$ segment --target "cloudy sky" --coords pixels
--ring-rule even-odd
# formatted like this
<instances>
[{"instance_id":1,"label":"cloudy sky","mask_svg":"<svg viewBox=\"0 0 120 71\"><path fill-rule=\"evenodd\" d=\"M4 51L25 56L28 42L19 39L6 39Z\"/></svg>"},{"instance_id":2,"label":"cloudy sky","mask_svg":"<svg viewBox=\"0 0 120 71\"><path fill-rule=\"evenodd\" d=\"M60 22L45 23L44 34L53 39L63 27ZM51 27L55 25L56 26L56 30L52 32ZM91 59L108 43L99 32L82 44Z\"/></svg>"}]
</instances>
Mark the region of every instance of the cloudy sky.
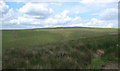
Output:
<instances>
[{"instance_id":1,"label":"cloudy sky","mask_svg":"<svg viewBox=\"0 0 120 71\"><path fill-rule=\"evenodd\" d=\"M0 2L0 24L2 24L2 26L0 28L5 29L23 29L40 28L57 27L92 27L109 28L117 28L118 26L118 0L84 0L80 0L73 2L69 1L69 0L65 2L34 2L30 1L28 2L24 2L24 0L22 2L18 2L12 1L14 2L6 1L6 2L2 0Z\"/></svg>"}]
</instances>

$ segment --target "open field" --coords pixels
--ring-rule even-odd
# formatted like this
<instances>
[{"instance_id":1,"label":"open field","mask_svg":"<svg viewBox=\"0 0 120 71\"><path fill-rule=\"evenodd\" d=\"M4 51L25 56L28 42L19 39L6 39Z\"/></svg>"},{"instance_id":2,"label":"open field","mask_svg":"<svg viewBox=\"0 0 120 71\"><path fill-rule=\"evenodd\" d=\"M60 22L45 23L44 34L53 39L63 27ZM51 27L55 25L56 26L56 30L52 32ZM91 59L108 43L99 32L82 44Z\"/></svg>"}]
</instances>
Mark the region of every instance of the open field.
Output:
<instances>
[{"instance_id":1,"label":"open field","mask_svg":"<svg viewBox=\"0 0 120 71\"><path fill-rule=\"evenodd\" d=\"M113 66L111 67L117 68L118 54L118 30L116 29L112 29L92 28L81 28L78 27L74 28L57 28L45 29L41 29L21 30L4 30L3 33L2 37L3 39L2 43L3 51L3 68L14 69L20 68L25 69L23 68L32 69L60 69L58 68L65 69L95 69L110 68L109 64Z\"/></svg>"}]
</instances>

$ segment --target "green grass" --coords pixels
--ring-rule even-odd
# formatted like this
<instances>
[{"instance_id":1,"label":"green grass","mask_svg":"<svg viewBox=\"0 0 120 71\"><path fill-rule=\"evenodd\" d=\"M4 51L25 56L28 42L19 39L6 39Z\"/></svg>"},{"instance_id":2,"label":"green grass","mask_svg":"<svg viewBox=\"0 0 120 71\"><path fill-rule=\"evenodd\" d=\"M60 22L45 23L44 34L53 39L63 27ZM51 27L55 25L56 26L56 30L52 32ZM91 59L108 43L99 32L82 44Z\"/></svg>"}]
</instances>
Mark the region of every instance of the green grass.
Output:
<instances>
[{"instance_id":1,"label":"green grass","mask_svg":"<svg viewBox=\"0 0 120 71\"><path fill-rule=\"evenodd\" d=\"M3 55L3 68L7 68L11 69L18 68L41 69L60 69L58 68L65 69L81 69L79 68L86 69L90 68L93 69L101 69L103 64L104 66L108 61L117 62L118 60L118 51L117 53L118 45L118 38L117 29L112 29L92 28L80 28L76 27L78 28L59 28L43 29L23 30L17 30L3 31ZM101 55L97 55L100 56L96 58L93 54L97 54L97 50L104 50L104 54Z\"/></svg>"},{"instance_id":2,"label":"green grass","mask_svg":"<svg viewBox=\"0 0 120 71\"><path fill-rule=\"evenodd\" d=\"M61 28L63 29L40 29L32 30L28 30L14 31L16 30L10 31L3 31L3 46L4 48L8 48L15 47L13 48L20 47L37 46L44 45L57 42L65 40L73 40L81 38L95 37L99 36L106 35L114 33L117 33L117 30L115 29L99 29L83 28L67 28L69 29L65 28L67 29Z\"/></svg>"},{"instance_id":3,"label":"green grass","mask_svg":"<svg viewBox=\"0 0 120 71\"><path fill-rule=\"evenodd\" d=\"M104 62L100 59L93 59L91 65L91 67L89 68L94 69L101 69L102 67L103 64L104 66Z\"/></svg>"}]
</instances>

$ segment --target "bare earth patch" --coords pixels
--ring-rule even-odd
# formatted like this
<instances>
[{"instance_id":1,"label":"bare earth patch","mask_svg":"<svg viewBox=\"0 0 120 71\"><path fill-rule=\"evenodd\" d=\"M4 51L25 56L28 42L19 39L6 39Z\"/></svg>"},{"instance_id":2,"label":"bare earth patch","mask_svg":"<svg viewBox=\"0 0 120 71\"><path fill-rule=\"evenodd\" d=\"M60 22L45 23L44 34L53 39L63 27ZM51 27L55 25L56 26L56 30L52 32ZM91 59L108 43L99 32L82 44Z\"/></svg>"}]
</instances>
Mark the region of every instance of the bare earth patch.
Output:
<instances>
[{"instance_id":1,"label":"bare earth patch","mask_svg":"<svg viewBox=\"0 0 120 71\"><path fill-rule=\"evenodd\" d=\"M104 69L118 69L118 63L116 63L110 62L106 64L103 68Z\"/></svg>"}]
</instances>

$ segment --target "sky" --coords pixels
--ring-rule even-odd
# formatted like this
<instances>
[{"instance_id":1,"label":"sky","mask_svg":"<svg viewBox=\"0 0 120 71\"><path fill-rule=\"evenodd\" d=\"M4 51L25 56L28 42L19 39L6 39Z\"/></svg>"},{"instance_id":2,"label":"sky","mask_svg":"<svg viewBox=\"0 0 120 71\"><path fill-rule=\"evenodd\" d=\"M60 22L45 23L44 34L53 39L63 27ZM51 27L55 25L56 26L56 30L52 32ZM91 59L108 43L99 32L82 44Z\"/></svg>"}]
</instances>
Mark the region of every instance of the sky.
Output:
<instances>
[{"instance_id":1,"label":"sky","mask_svg":"<svg viewBox=\"0 0 120 71\"><path fill-rule=\"evenodd\" d=\"M45 0L46 2L35 1L33 2L32 0L27 1L27 2L23 0L19 2L14 0L15 1L5 1L1 0L0 3L0 24L0 29L25 29L40 28L44 28L61 27L89 27L106 28L118 28L118 0L103 0L105 1L99 0L85 0L71 1L67 0L66 2L47 2L47 0Z\"/></svg>"}]
</instances>

